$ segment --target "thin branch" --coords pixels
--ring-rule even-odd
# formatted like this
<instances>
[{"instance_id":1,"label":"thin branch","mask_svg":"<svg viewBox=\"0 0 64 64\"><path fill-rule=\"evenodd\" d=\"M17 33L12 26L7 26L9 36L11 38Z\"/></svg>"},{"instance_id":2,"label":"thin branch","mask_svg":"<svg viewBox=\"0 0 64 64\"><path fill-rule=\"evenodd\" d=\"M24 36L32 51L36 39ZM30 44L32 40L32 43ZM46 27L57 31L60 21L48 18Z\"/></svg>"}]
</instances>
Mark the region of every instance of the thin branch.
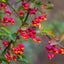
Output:
<instances>
[{"instance_id":1,"label":"thin branch","mask_svg":"<svg viewBox=\"0 0 64 64\"><path fill-rule=\"evenodd\" d=\"M22 19L22 18L14 8L7 2L7 4L17 15L17 17L18 15L21 21Z\"/></svg>"},{"instance_id":2,"label":"thin branch","mask_svg":"<svg viewBox=\"0 0 64 64\"><path fill-rule=\"evenodd\" d=\"M19 16L18 12L7 2L8 6L18 15L16 16Z\"/></svg>"},{"instance_id":3,"label":"thin branch","mask_svg":"<svg viewBox=\"0 0 64 64\"><path fill-rule=\"evenodd\" d=\"M50 40L51 40L51 36L50 38L46 33L46 37Z\"/></svg>"},{"instance_id":4,"label":"thin branch","mask_svg":"<svg viewBox=\"0 0 64 64\"><path fill-rule=\"evenodd\" d=\"M24 21L22 25L24 25L26 22L28 18L29 14L29 9L28 12Z\"/></svg>"},{"instance_id":5,"label":"thin branch","mask_svg":"<svg viewBox=\"0 0 64 64\"><path fill-rule=\"evenodd\" d=\"M60 44L58 44L59 46L64 48L64 46L63 46Z\"/></svg>"},{"instance_id":6,"label":"thin branch","mask_svg":"<svg viewBox=\"0 0 64 64\"><path fill-rule=\"evenodd\" d=\"M6 13L0 12L0 14L4 14Z\"/></svg>"}]
</instances>

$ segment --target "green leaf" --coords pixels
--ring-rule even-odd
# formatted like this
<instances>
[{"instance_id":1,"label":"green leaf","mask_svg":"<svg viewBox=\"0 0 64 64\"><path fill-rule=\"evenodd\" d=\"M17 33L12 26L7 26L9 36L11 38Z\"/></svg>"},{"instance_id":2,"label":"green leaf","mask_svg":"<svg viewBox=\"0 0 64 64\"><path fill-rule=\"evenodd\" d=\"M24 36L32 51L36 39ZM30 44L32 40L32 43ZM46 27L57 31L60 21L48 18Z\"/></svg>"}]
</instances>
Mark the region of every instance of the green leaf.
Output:
<instances>
[{"instance_id":1,"label":"green leaf","mask_svg":"<svg viewBox=\"0 0 64 64\"><path fill-rule=\"evenodd\" d=\"M3 23L0 23L0 27L4 26L3 25Z\"/></svg>"},{"instance_id":2,"label":"green leaf","mask_svg":"<svg viewBox=\"0 0 64 64\"><path fill-rule=\"evenodd\" d=\"M2 0L2 2L7 2L4 0Z\"/></svg>"},{"instance_id":3,"label":"green leaf","mask_svg":"<svg viewBox=\"0 0 64 64\"><path fill-rule=\"evenodd\" d=\"M43 36L43 33L41 31L40 35Z\"/></svg>"},{"instance_id":4,"label":"green leaf","mask_svg":"<svg viewBox=\"0 0 64 64\"><path fill-rule=\"evenodd\" d=\"M40 9L40 6L43 5L41 2L37 2L36 1L35 6Z\"/></svg>"},{"instance_id":5,"label":"green leaf","mask_svg":"<svg viewBox=\"0 0 64 64\"><path fill-rule=\"evenodd\" d=\"M8 2L8 0L5 1Z\"/></svg>"},{"instance_id":6,"label":"green leaf","mask_svg":"<svg viewBox=\"0 0 64 64\"><path fill-rule=\"evenodd\" d=\"M5 62L0 64L10 64L6 58L5 57L1 57L0 55L0 61L4 61Z\"/></svg>"},{"instance_id":7,"label":"green leaf","mask_svg":"<svg viewBox=\"0 0 64 64\"><path fill-rule=\"evenodd\" d=\"M12 34L13 39L15 40L17 35L16 34Z\"/></svg>"},{"instance_id":8,"label":"green leaf","mask_svg":"<svg viewBox=\"0 0 64 64\"><path fill-rule=\"evenodd\" d=\"M22 56L21 55L16 55L21 59L22 61Z\"/></svg>"},{"instance_id":9,"label":"green leaf","mask_svg":"<svg viewBox=\"0 0 64 64\"><path fill-rule=\"evenodd\" d=\"M4 27L1 27L2 30L9 34L11 34L11 32L8 28Z\"/></svg>"},{"instance_id":10,"label":"green leaf","mask_svg":"<svg viewBox=\"0 0 64 64\"><path fill-rule=\"evenodd\" d=\"M54 32L53 31L49 31L48 34L50 36L54 38L55 36Z\"/></svg>"},{"instance_id":11,"label":"green leaf","mask_svg":"<svg viewBox=\"0 0 64 64\"><path fill-rule=\"evenodd\" d=\"M60 42L63 41L64 41L64 32L61 33L59 39L60 37Z\"/></svg>"},{"instance_id":12,"label":"green leaf","mask_svg":"<svg viewBox=\"0 0 64 64\"><path fill-rule=\"evenodd\" d=\"M36 2L35 4L39 6L43 5L42 4L41 2Z\"/></svg>"},{"instance_id":13,"label":"green leaf","mask_svg":"<svg viewBox=\"0 0 64 64\"><path fill-rule=\"evenodd\" d=\"M2 0L2 2L7 2L9 0Z\"/></svg>"},{"instance_id":14,"label":"green leaf","mask_svg":"<svg viewBox=\"0 0 64 64\"><path fill-rule=\"evenodd\" d=\"M28 63L28 58L25 57L23 53L22 55L19 55L20 60L18 60L18 61L26 63Z\"/></svg>"},{"instance_id":15,"label":"green leaf","mask_svg":"<svg viewBox=\"0 0 64 64\"><path fill-rule=\"evenodd\" d=\"M15 22L13 26L10 25L10 23L7 27L11 32L12 35L15 31L16 33L19 27L20 27L22 23L21 24L22 21L18 18L12 15L11 15L15 20ZM11 30L11 28L12 28L12 29Z\"/></svg>"},{"instance_id":16,"label":"green leaf","mask_svg":"<svg viewBox=\"0 0 64 64\"><path fill-rule=\"evenodd\" d=\"M16 34L11 34L13 35L9 35L10 39L15 40L16 38Z\"/></svg>"},{"instance_id":17,"label":"green leaf","mask_svg":"<svg viewBox=\"0 0 64 64\"><path fill-rule=\"evenodd\" d=\"M23 10L24 10L23 6L19 6L18 11Z\"/></svg>"},{"instance_id":18,"label":"green leaf","mask_svg":"<svg viewBox=\"0 0 64 64\"><path fill-rule=\"evenodd\" d=\"M53 6L51 4L47 4L47 6L48 8L46 9L53 9Z\"/></svg>"},{"instance_id":19,"label":"green leaf","mask_svg":"<svg viewBox=\"0 0 64 64\"><path fill-rule=\"evenodd\" d=\"M9 36L7 34L1 31L0 32L0 36Z\"/></svg>"},{"instance_id":20,"label":"green leaf","mask_svg":"<svg viewBox=\"0 0 64 64\"><path fill-rule=\"evenodd\" d=\"M2 20L2 16L0 14L0 22Z\"/></svg>"},{"instance_id":21,"label":"green leaf","mask_svg":"<svg viewBox=\"0 0 64 64\"><path fill-rule=\"evenodd\" d=\"M51 30L48 29L44 29L41 31L47 33Z\"/></svg>"},{"instance_id":22,"label":"green leaf","mask_svg":"<svg viewBox=\"0 0 64 64\"><path fill-rule=\"evenodd\" d=\"M51 4L50 0L49 2L48 0L48 4Z\"/></svg>"}]
</instances>

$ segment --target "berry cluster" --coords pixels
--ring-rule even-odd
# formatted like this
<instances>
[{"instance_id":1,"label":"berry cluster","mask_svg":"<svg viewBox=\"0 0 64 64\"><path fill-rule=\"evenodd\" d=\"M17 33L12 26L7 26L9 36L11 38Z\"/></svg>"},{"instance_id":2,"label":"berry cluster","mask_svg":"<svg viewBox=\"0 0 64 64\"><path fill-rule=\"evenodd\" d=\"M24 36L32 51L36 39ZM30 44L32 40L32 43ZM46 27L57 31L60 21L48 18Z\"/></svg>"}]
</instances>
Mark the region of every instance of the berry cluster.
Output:
<instances>
[{"instance_id":1,"label":"berry cluster","mask_svg":"<svg viewBox=\"0 0 64 64\"><path fill-rule=\"evenodd\" d=\"M51 60L53 57L54 59L54 54L48 54L48 58Z\"/></svg>"},{"instance_id":2,"label":"berry cluster","mask_svg":"<svg viewBox=\"0 0 64 64\"><path fill-rule=\"evenodd\" d=\"M19 12L20 16L23 16L24 13L23 10L20 10Z\"/></svg>"},{"instance_id":3,"label":"berry cluster","mask_svg":"<svg viewBox=\"0 0 64 64\"><path fill-rule=\"evenodd\" d=\"M3 41L4 46L7 47L8 47L9 43L8 41Z\"/></svg>"},{"instance_id":4,"label":"berry cluster","mask_svg":"<svg viewBox=\"0 0 64 64\"><path fill-rule=\"evenodd\" d=\"M64 48L60 48L59 51L60 54L64 55Z\"/></svg>"},{"instance_id":5,"label":"berry cluster","mask_svg":"<svg viewBox=\"0 0 64 64\"><path fill-rule=\"evenodd\" d=\"M7 23L11 23L11 25L14 25L15 21L14 18L10 17L12 18L8 18L6 15L1 22L1 23L5 23L5 26L9 24Z\"/></svg>"},{"instance_id":6,"label":"berry cluster","mask_svg":"<svg viewBox=\"0 0 64 64\"><path fill-rule=\"evenodd\" d=\"M46 21L47 19L46 20L46 15L41 15L43 16L36 17L32 20L32 24L35 26L38 26L40 22Z\"/></svg>"},{"instance_id":7,"label":"berry cluster","mask_svg":"<svg viewBox=\"0 0 64 64\"><path fill-rule=\"evenodd\" d=\"M21 54L19 55L23 54L24 50L24 47L26 47L22 44L18 44L18 47L11 48L13 49L10 51L6 51L8 52L4 55L9 62L11 61L9 60L12 60L16 61L17 60L17 56L14 54ZM8 41L3 41L3 43L7 43ZM7 45L8 45L9 44L7 44Z\"/></svg>"},{"instance_id":8,"label":"berry cluster","mask_svg":"<svg viewBox=\"0 0 64 64\"><path fill-rule=\"evenodd\" d=\"M23 36L23 40L24 38L27 42L28 38L32 38L34 42L36 42L41 43L41 39L36 37L36 29L29 28L25 30L18 29L18 32L20 32L20 36Z\"/></svg>"},{"instance_id":9,"label":"berry cluster","mask_svg":"<svg viewBox=\"0 0 64 64\"><path fill-rule=\"evenodd\" d=\"M23 8L26 10L28 10L29 4L25 2L22 2Z\"/></svg>"},{"instance_id":10,"label":"berry cluster","mask_svg":"<svg viewBox=\"0 0 64 64\"><path fill-rule=\"evenodd\" d=\"M5 14L11 15L13 13L11 11L7 10L5 10Z\"/></svg>"},{"instance_id":11,"label":"berry cluster","mask_svg":"<svg viewBox=\"0 0 64 64\"><path fill-rule=\"evenodd\" d=\"M57 49L57 47L56 47L57 45L50 45L50 46L46 46L46 48L48 50L48 53L50 53L50 54L48 54L48 58L51 60L52 58L54 58L54 54L57 55L59 53L63 55L64 54L64 48ZM49 45L51 41L49 41ZM54 54L53 53L54 53Z\"/></svg>"},{"instance_id":12,"label":"berry cluster","mask_svg":"<svg viewBox=\"0 0 64 64\"><path fill-rule=\"evenodd\" d=\"M3 3L0 3L0 10L5 9L7 9L7 5Z\"/></svg>"},{"instance_id":13,"label":"berry cluster","mask_svg":"<svg viewBox=\"0 0 64 64\"><path fill-rule=\"evenodd\" d=\"M9 60L13 60L16 61L17 60L17 56L15 54L14 56L10 54L10 51L7 51L7 54L4 55L9 62L11 61Z\"/></svg>"},{"instance_id":14,"label":"berry cluster","mask_svg":"<svg viewBox=\"0 0 64 64\"><path fill-rule=\"evenodd\" d=\"M58 48L57 50L55 46L46 46L46 50L47 49L49 53L54 53L55 55L59 53Z\"/></svg>"},{"instance_id":15,"label":"berry cluster","mask_svg":"<svg viewBox=\"0 0 64 64\"><path fill-rule=\"evenodd\" d=\"M35 14L36 14L37 10L37 8L35 7L33 8L31 8L31 10L29 12L30 15Z\"/></svg>"},{"instance_id":16,"label":"berry cluster","mask_svg":"<svg viewBox=\"0 0 64 64\"><path fill-rule=\"evenodd\" d=\"M16 54L21 54L19 55L23 54L24 50L24 45L22 44L18 44L18 47L16 47L12 48L12 52Z\"/></svg>"}]
</instances>

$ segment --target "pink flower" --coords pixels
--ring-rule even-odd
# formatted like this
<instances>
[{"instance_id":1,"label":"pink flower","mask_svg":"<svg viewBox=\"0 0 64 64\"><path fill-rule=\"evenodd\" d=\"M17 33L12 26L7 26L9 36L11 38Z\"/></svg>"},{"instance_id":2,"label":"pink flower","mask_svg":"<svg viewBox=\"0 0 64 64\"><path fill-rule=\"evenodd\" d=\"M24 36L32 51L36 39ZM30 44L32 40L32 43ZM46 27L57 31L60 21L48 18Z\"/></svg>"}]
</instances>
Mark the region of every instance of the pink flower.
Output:
<instances>
[{"instance_id":1,"label":"pink flower","mask_svg":"<svg viewBox=\"0 0 64 64\"><path fill-rule=\"evenodd\" d=\"M3 3L0 4L0 9L7 9L7 5Z\"/></svg>"},{"instance_id":2,"label":"pink flower","mask_svg":"<svg viewBox=\"0 0 64 64\"><path fill-rule=\"evenodd\" d=\"M48 54L48 58L51 60L53 57L54 59L54 54Z\"/></svg>"},{"instance_id":3,"label":"pink flower","mask_svg":"<svg viewBox=\"0 0 64 64\"><path fill-rule=\"evenodd\" d=\"M23 36L23 39L27 40L26 41L30 38L32 38L34 42L36 42L41 43L41 39L36 37L36 29L29 28L25 30L18 29L19 33L20 31L20 36Z\"/></svg>"},{"instance_id":4,"label":"pink flower","mask_svg":"<svg viewBox=\"0 0 64 64\"><path fill-rule=\"evenodd\" d=\"M16 62L17 56L13 56L13 60L15 60Z\"/></svg>"},{"instance_id":5,"label":"pink flower","mask_svg":"<svg viewBox=\"0 0 64 64\"><path fill-rule=\"evenodd\" d=\"M5 14L9 13L7 14L11 15L12 13L12 12L8 10L5 10Z\"/></svg>"},{"instance_id":6,"label":"pink flower","mask_svg":"<svg viewBox=\"0 0 64 64\"><path fill-rule=\"evenodd\" d=\"M9 43L8 41L3 41L4 46L7 47L8 47Z\"/></svg>"},{"instance_id":7,"label":"pink flower","mask_svg":"<svg viewBox=\"0 0 64 64\"><path fill-rule=\"evenodd\" d=\"M47 51L48 50L52 50L52 47L48 46L46 46Z\"/></svg>"},{"instance_id":8,"label":"pink flower","mask_svg":"<svg viewBox=\"0 0 64 64\"><path fill-rule=\"evenodd\" d=\"M23 10L20 10L19 13L22 17L24 13Z\"/></svg>"},{"instance_id":9,"label":"pink flower","mask_svg":"<svg viewBox=\"0 0 64 64\"><path fill-rule=\"evenodd\" d=\"M25 5L25 2L22 2L22 5Z\"/></svg>"},{"instance_id":10,"label":"pink flower","mask_svg":"<svg viewBox=\"0 0 64 64\"><path fill-rule=\"evenodd\" d=\"M2 19L6 22L8 22L8 19L10 19L6 16Z\"/></svg>"},{"instance_id":11,"label":"pink flower","mask_svg":"<svg viewBox=\"0 0 64 64\"><path fill-rule=\"evenodd\" d=\"M22 48L26 47L22 44L18 44L18 47Z\"/></svg>"},{"instance_id":12,"label":"pink flower","mask_svg":"<svg viewBox=\"0 0 64 64\"><path fill-rule=\"evenodd\" d=\"M16 54L21 54L19 55L23 54L24 50L24 47L26 47L22 44L18 44L18 47L16 47L12 48L12 52Z\"/></svg>"},{"instance_id":13,"label":"pink flower","mask_svg":"<svg viewBox=\"0 0 64 64\"><path fill-rule=\"evenodd\" d=\"M44 5L41 5L41 8L44 8Z\"/></svg>"},{"instance_id":14,"label":"pink flower","mask_svg":"<svg viewBox=\"0 0 64 64\"><path fill-rule=\"evenodd\" d=\"M5 22L5 26L8 26L10 24L6 23Z\"/></svg>"},{"instance_id":15,"label":"pink flower","mask_svg":"<svg viewBox=\"0 0 64 64\"><path fill-rule=\"evenodd\" d=\"M1 46L0 49L1 51Z\"/></svg>"},{"instance_id":16,"label":"pink flower","mask_svg":"<svg viewBox=\"0 0 64 64\"><path fill-rule=\"evenodd\" d=\"M15 21L13 17L10 18L12 23L15 23Z\"/></svg>"},{"instance_id":17,"label":"pink flower","mask_svg":"<svg viewBox=\"0 0 64 64\"><path fill-rule=\"evenodd\" d=\"M22 4L24 8L24 9L28 10L29 4L25 2L22 2Z\"/></svg>"},{"instance_id":18,"label":"pink flower","mask_svg":"<svg viewBox=\"0 0 64 64\"><path fill-rule=\"evenodd\" d=\"M21 29L19 27L18 32L21 32Z\"/></svg>"},{"instance_id":19,"label":"pink flower","mask_svg":"<svg viewBox=\"0 0 64 64\"><path fill-rule=\"evenodd\" d=\"M16 38L17 39L15 40L20 39L18 35Z\"/></svg>"},{"instance_id":20,"label":"pink flower","mask_svg":"<svg viewBox=\"0 0 64 64\"><path fill-rule=\"evenodd\" d=\"M27 3L25 3L25 7L29 7L29 4Z\"/></svg>"},{"instance_id":21,"label":"pink flower","mask_svg":"<svg viewBox=\"0 0 64 64\"><path fill-rule=\"evenodd\" d=\"M1 22L2 23L4 23L6 27L7 26L8 26L10 22L12 26L13 24L14 26L15 21L13 17L9 18L6 16L5 16Z\"/></svg>"},{"instance_id":22,"label":"pink flower","mask_svg":"<svg viewBox=\"0 0 64 64\"><path fill-rule=\"evenodd\" d=\"M36 29L33 29L32 32L34 34L36 34Z\"/></svg>"},{"instance_id":23,"label":"pink flower","mask_svg":"<svg viewBox=\"0 0 64 64\"><path fill-rule=\"evenodd\" d=\"M50 54L48 54L48 58L51 60L52 59Z\"/></svg>"},{"instance_id":24,"label":"pink flower","mask_svg":"<svg viewBox=\"0 0 64 64\"><path fill-rule=\"evenodd\" d=\"M52 54L51 57L54 58L54 54Z\"/></svg>"}]
</instances>

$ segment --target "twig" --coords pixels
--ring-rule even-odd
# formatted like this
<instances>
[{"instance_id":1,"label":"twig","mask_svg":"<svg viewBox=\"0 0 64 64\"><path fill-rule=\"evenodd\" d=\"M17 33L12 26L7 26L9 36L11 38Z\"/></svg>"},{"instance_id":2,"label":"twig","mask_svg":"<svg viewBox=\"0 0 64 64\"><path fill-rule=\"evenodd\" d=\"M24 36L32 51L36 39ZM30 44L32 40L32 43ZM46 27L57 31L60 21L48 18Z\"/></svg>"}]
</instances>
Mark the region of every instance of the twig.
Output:
<instances>
[{"instance_id":1,"label":"twig","mask_svg":"<svg viewBox=\"0 0 64 64\"><path fill-rule=\"evenodd\" d=\"M64 46L63 46L60 44L58 44L59 46L64 48Z\"/></svg>"},{"instance_id":2,"label":"twig","mask_svg":"<svg viewBox=\"0 0 64 64\"><path fill-rule=\"evenodd\" d=\"M50 40L51 40L51 36L50 38L46 33L46 37Z\"/></svg>"},{"instance_id":3,"label":"twig","mask_svg":"<svg viewBox=\"0 0 64 64\"><path fill-rule=\"evenodd\" d=\"M27 19L28 19L29 13L29 9L28 12L24 21L22 25L24 25L25 24Z\"/></svg>"}]
</instances>

